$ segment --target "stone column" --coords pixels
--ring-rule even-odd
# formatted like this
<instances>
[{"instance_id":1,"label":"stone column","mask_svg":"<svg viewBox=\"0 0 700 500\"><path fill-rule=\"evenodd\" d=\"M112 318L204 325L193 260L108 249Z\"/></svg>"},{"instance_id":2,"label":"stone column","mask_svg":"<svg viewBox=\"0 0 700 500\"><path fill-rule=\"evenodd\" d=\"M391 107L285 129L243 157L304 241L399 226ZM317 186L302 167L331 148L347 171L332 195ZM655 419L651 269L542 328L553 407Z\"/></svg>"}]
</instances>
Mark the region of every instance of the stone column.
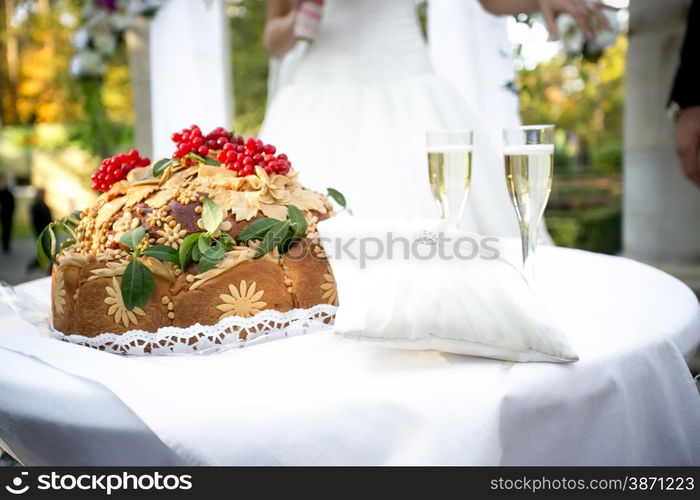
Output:
<instances>
[{"instance_id":1,"label":"stone column","mask_svg":"<svg viewBox=\"0 0 700 500\"><path fill-rule=\"evenodd\" d=\"M153 142L152 138L151 89L150 66L149 39L150 20L145 17L140 17L135 20L134 26L126 32L126 40L128 51L128 58L132 89L132 98L134 110L134 121L135 147L145 156L152 157Z\"/></svg>"},{"instance_id":2,"label":"stone column","mask_svg":"<svg viewBox=\"0 0 700 500\"><path fill-rule=\"evenodd\" d=\"M690 0L631 0L630 5L630 28L626 75L626 93L624 135L624 210L623 233L625 255L664 267L689 283L700 277L700 190L685 178L675 152L672 122L666 112L666 105L677 66Z\"/></svg>"}]
</instances>

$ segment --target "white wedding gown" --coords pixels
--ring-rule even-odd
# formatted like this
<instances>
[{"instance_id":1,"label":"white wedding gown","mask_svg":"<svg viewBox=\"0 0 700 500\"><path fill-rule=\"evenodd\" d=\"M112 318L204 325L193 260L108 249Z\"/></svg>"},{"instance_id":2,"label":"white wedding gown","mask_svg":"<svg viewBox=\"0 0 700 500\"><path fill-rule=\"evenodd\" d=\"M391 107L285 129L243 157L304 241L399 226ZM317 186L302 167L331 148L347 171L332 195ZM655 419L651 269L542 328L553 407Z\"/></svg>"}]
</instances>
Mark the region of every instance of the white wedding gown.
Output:
<instances>
[{"instance_id":1,"label":"white wedding gown","mask_svg":"<svg viewBox=\"0 0 700 500\"><path fill-rule=\"evenodd\" d=\"M495 16L486 11L479 0L432 0L428 2L427 25L430 59L436 74L454 86L477 114L496 141L502 141L501 128L520 126L518 95L508 88L516 79L513 57L513 47L509 39L506 16Z\"/></svg>"},{"instance_id":2,"label":"white wedding gown","mask_svg":"<svg viewBox=\"0 0 700 500\"><path fill-rule=\"evenodd\" d=\"M428 182L425 131L433 129L471 128L475 130L472 184L461 227L484 234L515 236L519 234L515 214L507 194L502 158L475 114L457 90L435 76L417 20L414 0L327 0L320 29L315 41L299 56L290 82L280 88L270 103L260 136L287 154L306 185L317 190L333 187L344 193L355 215L384 216L435 217L438 209L431 196Z\"/></svg>"}]
</instances>

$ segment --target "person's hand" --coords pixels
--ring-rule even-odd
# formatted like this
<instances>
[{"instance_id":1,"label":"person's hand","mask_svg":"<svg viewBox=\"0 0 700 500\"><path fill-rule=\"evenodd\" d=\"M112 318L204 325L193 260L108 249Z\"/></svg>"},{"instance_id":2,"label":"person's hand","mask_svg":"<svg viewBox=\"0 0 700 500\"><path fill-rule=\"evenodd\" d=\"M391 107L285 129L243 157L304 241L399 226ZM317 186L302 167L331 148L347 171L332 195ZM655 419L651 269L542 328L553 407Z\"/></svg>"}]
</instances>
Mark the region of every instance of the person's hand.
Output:
<instances>
[{"instance_id":1,"label":"person's hand","mask_svg":"<svg viewBox=\"0 0 700 500\"><path fill-rule=\"evenodd\" d=\"M595 26L596 20L603 28L610 29L609 23L601 11L609 7L604 5L598 1L592 2L585 0L537 0L539 6L539 10L552 40L558 40L559 34L556 22L557 17L562 14L569 14L576 22L586 38L595 44L596 39Z\"/></svg>"},{"instance_id":2,"label":"person's hand","mask_svg":"<svg viewBox=\"0 0 700 500\"><path fill-rule=\"evenodd\" d=\"M690 107L682 109L676 119L675 126L675 134L676 150L684 171L686 177L700 187L700 164L699 160L700 148L700 106L690 106Z\"/></svg>"},{"instance_id":3,"label":"person's hand","mask_svg":"<svg viewBox=\"0 0 700 500\"><path fill-rule=\"evenodd\" d=\"M263 42L266 49L273 58L282 58L287 52L293 48L297 40L293 30L296 22L297 10L301 0L269 0L267 3L267 17L263 37Z\"/></svg>"}]
</instances>

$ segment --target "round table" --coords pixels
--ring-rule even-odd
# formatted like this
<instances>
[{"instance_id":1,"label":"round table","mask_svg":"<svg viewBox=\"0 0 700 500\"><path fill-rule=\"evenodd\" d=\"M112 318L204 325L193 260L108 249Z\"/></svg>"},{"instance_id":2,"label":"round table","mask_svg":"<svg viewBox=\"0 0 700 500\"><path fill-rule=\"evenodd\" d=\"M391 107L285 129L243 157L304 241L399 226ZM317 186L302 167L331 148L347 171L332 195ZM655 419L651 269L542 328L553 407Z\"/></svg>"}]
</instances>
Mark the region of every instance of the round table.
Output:
<instances>
[{"instance_id":1,"label":"round table","mask_svg":"<svg viewBox=\"0 0 700 500\"><path fill-rule=\"evenodd\" d=\"M6 310L0 313L0 446L28 465L325 464L438 464L603 465L700 464L700 398L686 363L700 342L700 307L694 294L679 281L655 269L627 259L558 248L542 248L540 258L540 288L581 359L574 364L516 363L433 352L399 351L336 338L328 331L210 355L170 357L118 356L54 340ZM20 286L47 304L49 281L41 280Z\"/></svg>"}]
</instances>

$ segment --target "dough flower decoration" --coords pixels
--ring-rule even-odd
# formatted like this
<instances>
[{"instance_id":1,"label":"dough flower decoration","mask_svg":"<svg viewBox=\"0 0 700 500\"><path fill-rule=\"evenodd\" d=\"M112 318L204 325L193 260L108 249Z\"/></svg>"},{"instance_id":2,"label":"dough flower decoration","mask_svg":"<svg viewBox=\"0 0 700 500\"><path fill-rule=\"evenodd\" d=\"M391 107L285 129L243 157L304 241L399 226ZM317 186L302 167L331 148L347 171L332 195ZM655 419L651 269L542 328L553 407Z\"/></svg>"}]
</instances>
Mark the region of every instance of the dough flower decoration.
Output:
<instances>
[{"instance_id":1,"label":"dough flower decoration","mask_svg":"<svg viewBox=\"0 0 700 500\"><path fill-rule=\"evenodd\" d=\"M171 227L169 224L164 225L163 228L156 231L157 237L156 244L169 246L177 250L185 237L187 236L187 231L182 228L180 222Z\"/></svg>"},{"instance_id":2,"label":"dough flower decoration","mask_svg":"<svg viewBox=\"0 0 700 500\"><path fill-rule=\"evenodd\" d=\"M59 270L56 275L56 286L55 291L54 305L55 309L59 316L63 315L66 302L66 295L64 275L62 270Z\"/></svg>"},{"instance_id":3,"label":"dough flower decoration","mask_svg":"<svg viewBox=\"0 0 700 500\"><path fill-rule=\"evenodd\" d=\"M137 316L145 316L145 312L139 307L135 307L128 311L124 303L119 283L113 276L111 285L105 287L106 296L103 302L108 305L108 315L113 317L115 323L119 324L121 322L126 328L131 323L138 324L138 320Z\"/></svg>"},{"instance_id":4,"label":"dough flower decoration","mask_svg":"<svg viewBox=\"0 0 700 500\"><path fill-rule=\"evenodd\" d=\"M114 222L112 229L114 233L110 240L118 242L123 234L132 229L134 229L140 225L140 222L138 218L133 217L132 213L126 210L121 217Z\"/></svg>"},{"instance_id":5,"label":"dough flower decoration","mask_svg":"<svg viewBox=\"0 0 700 500\"><path fill-rule=\"evenodd\" d=\"M275 175L271 178L263 168L256 167L257 177L251 177L246 179L253 190L260 191L260 202L267 204L283 204L288 202L291 198L289 187L291 183L290 179L283 175Z\"/></svg>"},{"instance_id":6,"label":"dough flower decoration","mask_svg":"<svg viewBox=\"0 0 700 500\"><path fill-rule=\"evenodd\" d=\"M329 267L327 271L324 275L324 282L321 286L322 291L323 289L322 299L326 301L326 303L336 306L338 305L337 288L335 279Z\"/></svg>"},{"instance_id":7,"label":"dough flower decoration","mask_svg":"<svg viewBox=\"0 0 700 500\"><path fill-rule=\"evenodd\" d=\"M228 287L230 294L222 294L218 297L224 302L215 307L222 312L219 319L229 316L235 316L250 317L258 313L267 306L267 303L261 300L264 294L263 290L256 291L256 282L252 282L249 287L244 279L237 288L231 283Z\"/></svg>"}]
</instances>

